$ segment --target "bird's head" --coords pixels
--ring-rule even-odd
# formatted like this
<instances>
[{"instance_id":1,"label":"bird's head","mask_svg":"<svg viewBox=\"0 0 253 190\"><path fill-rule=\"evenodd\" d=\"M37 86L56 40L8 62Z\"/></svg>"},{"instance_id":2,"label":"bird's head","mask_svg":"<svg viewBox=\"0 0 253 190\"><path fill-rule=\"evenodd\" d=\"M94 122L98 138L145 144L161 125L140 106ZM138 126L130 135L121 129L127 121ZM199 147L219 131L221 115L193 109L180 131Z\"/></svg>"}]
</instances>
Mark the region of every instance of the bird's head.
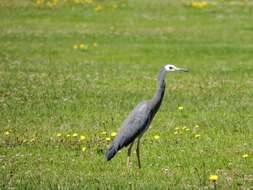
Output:
<instances>
[{"instance_id":1,"label":"bird's head","mask_svg":"<svg viewBox=\"0 0 253 190\"><path fill-rule=\"evenodd\" d=\"M183 68L179 68L174 65L170 64L166 65L164 66L166 67L164 67L167 72L177 71L188 72L188 70Z\"/></svg>"}]
</instances>

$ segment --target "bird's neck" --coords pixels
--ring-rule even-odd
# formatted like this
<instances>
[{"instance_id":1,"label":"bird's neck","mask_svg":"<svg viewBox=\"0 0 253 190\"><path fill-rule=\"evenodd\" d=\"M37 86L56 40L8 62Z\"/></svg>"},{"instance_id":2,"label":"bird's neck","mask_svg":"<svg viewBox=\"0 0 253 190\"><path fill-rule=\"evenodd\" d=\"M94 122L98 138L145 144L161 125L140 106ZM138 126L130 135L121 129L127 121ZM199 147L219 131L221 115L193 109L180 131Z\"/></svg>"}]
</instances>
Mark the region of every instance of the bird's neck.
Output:
<instances>
[{"instance_id":1,"label":"bird's neck","mask_svg":"<svg viewBox=\"0 0 253 190\"><path fill-rule=\"evenodd\" d=\"M162 86L158 87L158 88L153 98L152 97L152 102L154 109L154 110L158 110L160 106L164 96L165 88L165 82L163 82Z\"/></svg>"},{"instance_id":2,"label":"bird's neck","mask_svg":"<svg viewBox=\"0 0 253 190\"><path fill-rule=\"evenodd\" d=\"M157 90L154 96L151 101L153 105L155 113L154 114L156 113L160 106L164 96L165 90L165 85L166 87L165 81L166 71L163 69L162 69L159 74L157 82Z\"/></svg>"}]
</instances>

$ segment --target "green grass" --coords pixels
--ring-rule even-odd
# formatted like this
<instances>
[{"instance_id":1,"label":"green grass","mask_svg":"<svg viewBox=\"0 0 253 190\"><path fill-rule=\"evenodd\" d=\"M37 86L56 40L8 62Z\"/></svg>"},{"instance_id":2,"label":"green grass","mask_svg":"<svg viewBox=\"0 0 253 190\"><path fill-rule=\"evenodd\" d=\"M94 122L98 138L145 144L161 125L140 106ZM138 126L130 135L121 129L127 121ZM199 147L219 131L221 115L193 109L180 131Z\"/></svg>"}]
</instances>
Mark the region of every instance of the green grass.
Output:
<instances>
[{"instance_id":1,"label":"green grass","mask_svg":"<svg viewBox=\"0 0 253 190\"><path fill-rule=\"evenodd\" d=\"M217 189L253 189L253 83L252 79L253 75L253 5L250 1L245 4L241 1L220 1L203 9L191 8L188 1L154 1L144 0L98 1L89 5L62 4L53 9L46 7L38 8L33 1L23 0L2 0L0 4L0 144L0 189L214 189L213 185L209 180L210 175L215 174L219 176L217 183ZM130 172L126 168L126 150L124 149L110 162L104 161L104 153L108 145L105 139L112 131L117 131L122 121L138 102L152 97L156 89L156 79L159 69L170 62L180 67L188 68L190 72L186 74L171 73L167 77L167 87L163 103L150 128L142 139L141 150L142 168L138 175L136 154L132 155L133 164ZM88 44L88 50L74 50L73 45L82 43ZM77 137L72 137L73 132L87 136L84 141L79 142ZM102 4L103 8L102 12L94 12L95 4ZM161 140L155 140L153 135L159 135ZM118 5L118 9L111 8L114 3ZM249 157L245 159L241 156L247 153ZM183 106L185 110L178 110L178 106ZM180 134L174 134L178 126ZM82 153L81 148L86 146L86 151ZM62 133L62 137L57 137L56 133ZM97 43L98 47L93 47L92 43ZM200 138L195 138L195 134L200 134ZM184 130L183 126L188 127L189 131ZM108 135L101 135L104 130Z\"/></svg>"}]
</instances>

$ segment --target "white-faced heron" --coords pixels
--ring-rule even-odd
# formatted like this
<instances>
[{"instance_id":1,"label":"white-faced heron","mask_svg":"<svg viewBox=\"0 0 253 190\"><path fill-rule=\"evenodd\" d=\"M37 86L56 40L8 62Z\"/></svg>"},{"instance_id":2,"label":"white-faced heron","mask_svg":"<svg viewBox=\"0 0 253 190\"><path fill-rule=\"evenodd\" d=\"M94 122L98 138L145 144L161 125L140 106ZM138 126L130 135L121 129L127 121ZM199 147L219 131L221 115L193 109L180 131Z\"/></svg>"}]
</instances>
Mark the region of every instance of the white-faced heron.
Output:
<instances>
[{"instance_id":1,"label":"white-faced heron","mask_svg":"<svg viewBox=\"0 0 253 190\"><path fill-rule=\"evenodd\" d=\"M110 145L105 155L105 159L108 161L111 160L120 149L129 145L128 151L127 164L130 168L130 163L131 149L134 143L135 139L137 139L137 145L136 152L138 160L138 167L141 168L140 157L140 153L139 149L141 137L148 128L159 108L163 99L164 94L165 90L165 79L166 73L176 71L187 71L186 69L178 68L175 66L170 64L165 66L160 70L157 82L157 90L154 96L151 100L145 101L140 102L133 110L124 121L116 137Z\"/></svg>"}]
</instances>

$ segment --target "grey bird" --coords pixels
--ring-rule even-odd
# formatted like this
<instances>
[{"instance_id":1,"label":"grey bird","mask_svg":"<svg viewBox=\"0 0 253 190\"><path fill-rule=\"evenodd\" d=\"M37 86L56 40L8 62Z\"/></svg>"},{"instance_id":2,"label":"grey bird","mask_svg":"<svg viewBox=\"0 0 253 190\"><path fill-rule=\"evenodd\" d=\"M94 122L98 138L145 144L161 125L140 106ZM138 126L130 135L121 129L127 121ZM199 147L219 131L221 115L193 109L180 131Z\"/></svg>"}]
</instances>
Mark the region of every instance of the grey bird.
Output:
<instances>
[{"instance_id":1,"label":"grey bird","mask_svg":"<svg viewBox=\"0 0 253 190\"><path fill-rule=\"evenodd\" d=\"M138 167L141 168L140 155L140 140L143 135L148 128L159 108L163 99L165 90L165 79L166 73L176 71L188 71L185 69L176 67L175 65L168 64L160 70L157 82L157 90L154 96L151 100L142 101L130 112L128 116L124 121L116 137L112 142L109 147L105 155L105 159L108 161L112 159L119 150L129 145L128 152L127 162L127 166L130 167L130 162L131 150L135 140L137 139L137 146L136 151L138 162Z\"/></svg>"}]
</instances>

